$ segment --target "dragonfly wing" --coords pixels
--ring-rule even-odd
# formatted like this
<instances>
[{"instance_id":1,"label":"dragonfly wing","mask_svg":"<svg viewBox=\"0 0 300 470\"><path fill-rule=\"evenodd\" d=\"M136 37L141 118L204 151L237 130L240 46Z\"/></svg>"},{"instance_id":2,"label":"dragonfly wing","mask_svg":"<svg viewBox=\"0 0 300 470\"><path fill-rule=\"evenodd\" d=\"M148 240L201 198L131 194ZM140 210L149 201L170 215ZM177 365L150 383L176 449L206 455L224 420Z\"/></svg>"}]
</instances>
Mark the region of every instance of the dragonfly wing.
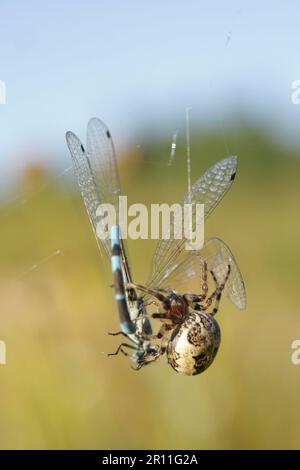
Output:
<instances>
[{"instance_id":1,"label":"dragonfly wing","mask_svg":"<svg viewBox=\"0 0 300 470\"><path fill-rule=\"evenodd\" d=\"M97 228L101 218L97 214L98 207L102 204L111 204L115 209L116 213L116 225L118 222L119 196L121 193L115 152L113 142L109 131L106 125L100 119L94 118L89 121L87 129L87 147L85 149L79 138L73 132L67 132L66 137L67 142L72 158L75 171L83 199L98 242ZM119 240L123 282L127 283L131 282L131 276L125 240ZM107 227L109 236L105 239L100 239L108 258L111 258L111 243L110 238L111 230L115 223L111 227ZM129 305L130 313L133 313L133 307Z\"/></svg>"},{"instance_id":2,"label":"dragonfly wing","mask_svg":"<svg viewBox=\"0 0 300 470\"><path fill-rule=\"evenodd\" d=\"M204 216L207 217L219 203L232 184L237 170L237 156L230 156L218 162L204 173L191 188L191 194L186 194L181 204L182 206L189 202L193 204L204 204ZM174 262L180 255L184 249L187 241L185 237L178 239L175 238L177 229L174 226L174 218L171 220L170 239L162 239L158 242L152 263L152 276L149 285L154 286L159 285L160 280L164 277L165 273ZM193 230L195 230L195 220L193 220Z\"/></svg>"},{"instance_id":3,"label":"dragonfly wing","mask_svg":"<svg viewBox=\"0 0 300 470\"><path fill-rule=\"evenodd\" d=\"M118 216L118 197L120 193L120 187L115 153L113 143L108 129L104 123L96 118L89 120L87 131L87 148L85 149L79 138L73 133L69 131L66 135L67 144L70 151L76 175L83 199L97 239L97 224L100 222L96 212L98 207L102 204L108 203L114 206ZM106 252L108 257L110 257L110 237L106 239L101 239L102 244ZM108 227L108 234L110 234L110 227Z\"/></svg>"},{"instance_id":4,"label":"dragonfly wing","mask_svg":"<svg viewBox=\"0 0 300 470\"><path fill-rule=\"evenodd\" d=\"M222 283L227 273L228 265L231 265L231 272L228 280L225 285L224 292L232 303L238 308L242 310L246 308L246 292L244 282L238 265L230 249L221 239L215 238L210 238L205 241L203 248L199 251L187 252L184 258L179 262L170 267L157 286L159 288L176 288L176 286L186 285L189 280L195 279L199 279L199 288L201 280L203 266L200 257L207 262L208 270L213 270L218 282Z\"/></svg>"},{"instance_id":5,"label":"dragonfly wing","mask_svg":"<svg viewBox=\"0 0 300 470\"><path fill-rule=\"evenodd\" d=\"M99 240L96 234L98 219L96 213L97 209L102 202L98 185L94 173L93 173L89 157L83 145L77 136L69 130L66 135L67 144L70 151L80 190L89 216L97 241ZM102 240L103 247L108 255L109 253L109 240L107 241Z\"/></svg>"},{"instance_id":6,"label":"dragonfly wing","mask_svg":"<svg viewBox=\"0 0 300 470\"><path fill-rule=\"evenodd\" d=\"M115 208L116 218L116 223L118 223L119 211L119 197L121 193L120 181L118 171L116 154L112 138L108 128L99 118L91 118L88 124L87 131L87 151L89 156L89 160L102 203L110 204ZM126 282L131 282L130 266L129 265L127 245L125 240L121 239L122 257ZM110 256L110 240L104 242ZM109 234L112 227L108 227Z\"/></svg>"},{"instance_id":7,"label":"dragonfly wing","mask_svg":"<svg viewBox=\"0 0 300 470\"><path fill-rule=\"evenodd\" d=\"M119 196L121 192L115 151L112 139L108 128L102 121L97 118L92 118L89 122L87 128L87 151L91 168L99 191L101 201L104 203L108 203L114 206L118 214Z\"/></svg>"}]
</instances>

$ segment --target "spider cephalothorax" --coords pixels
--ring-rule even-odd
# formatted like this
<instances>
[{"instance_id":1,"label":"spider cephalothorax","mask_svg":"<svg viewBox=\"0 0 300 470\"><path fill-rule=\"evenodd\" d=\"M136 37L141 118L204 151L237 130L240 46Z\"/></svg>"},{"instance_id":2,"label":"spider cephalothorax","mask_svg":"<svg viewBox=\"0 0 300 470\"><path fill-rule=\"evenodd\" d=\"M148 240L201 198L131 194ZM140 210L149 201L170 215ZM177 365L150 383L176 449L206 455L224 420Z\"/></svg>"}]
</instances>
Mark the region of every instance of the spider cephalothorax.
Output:
<instances>
[{"instance_id":1,"label":"spider cephalothorax","mask_svg":"<svg viewBox=\"0 0 300 470\"><path fill-rule=\"evenodd\" d=\"M174 291L172 291L168 298L169 302L169 310L171 314L175 317L178 317L182 322L182 318L186 316L188 313L188 303L184 297L180 295L179 295Z\"/></svg>"}]
</instances>

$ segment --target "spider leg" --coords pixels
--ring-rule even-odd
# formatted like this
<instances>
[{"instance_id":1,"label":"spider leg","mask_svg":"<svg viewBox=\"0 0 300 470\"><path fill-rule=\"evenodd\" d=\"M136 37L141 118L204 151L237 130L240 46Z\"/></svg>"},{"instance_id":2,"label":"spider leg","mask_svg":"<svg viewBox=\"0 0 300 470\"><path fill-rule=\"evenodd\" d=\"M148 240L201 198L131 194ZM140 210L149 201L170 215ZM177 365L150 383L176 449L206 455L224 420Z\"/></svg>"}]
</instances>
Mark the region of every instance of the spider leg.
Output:
<instances>
[{"instance_id":1,"label":"spider leg","mask_svg":"<svg viewBox=\"0 0 300 470\"><path fill-rule=\"evenodd\" d=\"M210 314L214 316L218 311L220 301L222 294L223 291L230 274L231 270L231 266L229 264L228 267L226 275L223 282L220 284L218 284L218 281L213 270L210 271L216 285L215 289L212 293L207 299L204 305L197 305L196 311L197 310L201 310L199 311L207 310L210 305L211 305L213 300L216 299L215 301L215 305L211 313Z\"/></svg>"},{"instance_id":2,"label":"spider leg","mask_svg":"<svg viewBox=\"0 0 300 470\"><path fill-rule=\"evenodd\" d=\"M157 300L150 300L147 302L143 303L143 307L148 307L146 306L154 305L158 307L159 307L160 304L159 303Z\"/></svg>"},{"instance_id":3,"label":"spider leg","mask_svg":"<svg viewBox=\"0 0 300 470\"><path fill-rule=\"evenodd\" d=\"M129 283L128 285L127 283L127 287L139 290L144 293L149 295L155 298L161 302L165 305L169 305L169 301L167 297L168 296L163 295L160 291L152 289L149 288L138 284L133 283Z\"/></svg>"},{"instance_id":4,"label":"spider leg","mask_svg":"<svg viewBox=\"0 0 300 470\"><path fill-rule=\"evenodd\" d=\"M165 320L165 323L168 324L168 321L172 323L172 324L176 324L182 319L179 319L177 315L167 312L165 313L153 313L152 312L151 317L155 319L159 319L163 321Z\"/></svg>"},{"instance_id":5,"label":"spider leg","mask_svg":"<svg viewBox=\"0 0 300 470\"><path fill-rule=\"evenodd\" d=\"M202 279L201 287L202 293L200 294L190 294L188 293L183 295L183 296L189 305L193 308L195 308L195 304L202 302L206 299L208 290L207 277L207 263L203 258L202 256L199 256L201 260L202 266L202 272L201 281Z\"/></svg>"},{"instance_id":6,"label":"spider leg","mask_svg":"<svg viewBox=\"0 0 300 470\"><path fill-rule=\"evenodd\" d=\"M207 262L201 256L202 266L202 284L201 286L202 294L198 294L200 295L198 296L202 298L198 301L202 301L205 300L208 291L207 276Z\"/></svg>"},{"instance_id":7,"label":"spider leg","mask_svg":"<svg viewBox=\"0 0 300 470\"><path fill-rule=\"evenodd\" d=\"M164 322L156 335L152 335L151 339L160 339L164 338L165 335L168 330L167 326Z\"/></svg>"},{"instance_id":8,"label":"spider leg","mask_svg":"<svg viewBox=\"0 0 300 470\"><path fill-rule=\"evenodd\" d=\"M163 355L166 352L168 343L168 339L167 337L163 337L163 339L162 339L160 347L158 352L159 356Z\"/></svg>"},{"instance_id":9,"label":"spider leg","mask_svg":"<svg viewBox=\"0 0 300 470\"><path fill-rule=\"evenodd\" d=\"M166 330L166 325L164 324L163 323L157 334L155 335L153 335L153 339L160 339L164 337Z\"/></svg>"},{"instance_id":10,"label":"spider leg","mask_svg":"<svg viewBox=\"0 0 300 470\"><path fill-rule=\"evenodd\" d=\"M156 312L152 313L142 314L132 321L135 323L139 320L146 318L160 319L164 324L167 330L169 326L172 326L178 324L179 319L177 315L172 314L168 312L160 313L162 312ZM147 337L150 338L154 339L158 338L158 339L162 336L158 337L157 335L151 335Z\"/></svg>"},{"instance_id":11,"label":"spider leg","mask_svg":"<svg viewBox=\"0 0 300 470\"><path fill-rule=\"evenodd\" d=\"M210 296L206 299L205 303L202 305L201 306L200 310L207 310L211 305L215 297L218 295L219 291L219 287L217 286Z\"/></svg>"},{"instance_id":12,"label":"spider leg","mask_svg":"<svg viewBox=\"0 0 300 470\"><path fill-rule=\"evenodd\" d=\"M164 293L169 294L172 292L172 289L168 287L169 288L157 288L155 289L156 291Z\"/></svg>"}]
</instances>

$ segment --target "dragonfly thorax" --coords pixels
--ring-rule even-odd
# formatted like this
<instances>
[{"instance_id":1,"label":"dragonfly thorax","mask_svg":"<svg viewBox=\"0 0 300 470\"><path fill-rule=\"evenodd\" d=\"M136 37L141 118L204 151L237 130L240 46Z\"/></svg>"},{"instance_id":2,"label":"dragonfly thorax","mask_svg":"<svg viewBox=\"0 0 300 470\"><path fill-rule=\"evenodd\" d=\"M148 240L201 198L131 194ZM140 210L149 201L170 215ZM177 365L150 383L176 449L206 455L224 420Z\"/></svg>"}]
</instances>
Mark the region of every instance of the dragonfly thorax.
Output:
<instances>
[{"instance_id":1,"label":"dragonfly thorax","mask_svg":"<svg viewBox=\"0 0 300 470\"><path fill-rule=\"evenodd\" d=\"M167 355L168 361L175 371L187 375L196 375L206 370L213 361L219 348L221 337L220 327L212 315L203 313L197 313L193 312L188 315L183 322L174 329L167 347Z\"/></svg>"}]
</instances>

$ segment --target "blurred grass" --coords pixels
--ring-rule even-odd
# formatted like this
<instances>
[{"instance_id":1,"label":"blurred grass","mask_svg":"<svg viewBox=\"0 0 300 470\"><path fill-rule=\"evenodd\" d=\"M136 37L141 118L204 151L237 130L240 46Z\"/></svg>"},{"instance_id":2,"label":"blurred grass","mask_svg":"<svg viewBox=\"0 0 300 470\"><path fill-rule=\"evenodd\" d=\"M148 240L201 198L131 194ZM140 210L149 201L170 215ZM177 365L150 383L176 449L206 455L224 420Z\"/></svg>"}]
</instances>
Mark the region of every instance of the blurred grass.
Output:
<instances>
[{"instance_id":1,"label":"blurred grass","mask_svg":"<svg viewBox=\"0 0 300 470\"><path fill-rule=\"evenodd\" d=\"M233 187L206 225L206 234L223 237L236 255L245 279L248 295L248 309L241 314L224 298L218 316L223 335L220 352L211 368L203 374L193 378L177 375L163 358L160 363L135 373L126 357L106 358L100 351L112 351L119 342L106 334L118 328L110 274L100 256L78 189L56 180L37 167L26 171L14 193L22 198L1 208L0 257L1 340L7 343L7 366L0 366L0 448L154 448L158 449L195 448L300 448L298 418L300 411L300 368L291 364L291 342L300 337L299 291L300 239L299 205L300 191L299 179L300 161L295 151L275 144L270 137L253 128L236 127L227 131L224 139L217 130L200 136L195 130L192 140L192 171L195 179L209 166L230 153L239 155L239 171ZM121 163L122 184L131 202L178 202L186 189L184 145L179 142L174 165L166 167L171 146L168 141L145 142L140 149L130 150ZM154 244L148 240L128 242L136 280L144 282L147 276ZM47 257L59 249L64 256Z\"/></svg>"}]
</instances>

